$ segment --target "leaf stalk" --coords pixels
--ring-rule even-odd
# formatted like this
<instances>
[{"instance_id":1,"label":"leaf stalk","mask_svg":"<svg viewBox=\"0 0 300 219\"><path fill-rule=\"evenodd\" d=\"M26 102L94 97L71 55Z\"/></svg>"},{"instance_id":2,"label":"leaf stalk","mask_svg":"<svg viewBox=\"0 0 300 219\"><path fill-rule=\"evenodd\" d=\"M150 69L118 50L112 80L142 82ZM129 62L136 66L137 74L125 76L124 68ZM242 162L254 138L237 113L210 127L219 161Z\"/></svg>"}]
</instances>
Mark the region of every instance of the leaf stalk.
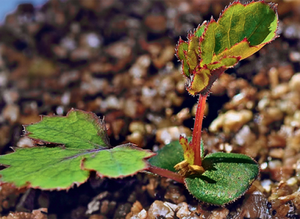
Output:
<instances>
[{"instance_id":1,"label":"leaf stalk","mask_svg":"<svg viewBox=\"0 0 300 219\"><path fill-rule=\"evenodd\" d=\"M202 130L202 126L204 115L205 109L205 105L208 94L200 94L199 97L195 118L193 133L191 144L191 146L194 152L194 165L202 166L202 161L201 156L202 158L201 151L201 140Z\"/></svg>"},{"instance_id":2,"label":"leaf stalk","mask_svg":"<svg viewBox=\"0 0 300 219\"><path fill-rule=\"evenodd\" d=\"M170 179L174 180L180 183L184 184L184 178L182 176L175 172L173 172L169 170L157 167L149 164L148 168L147 170L153 173L161 176L166 177Z\"/></svg>"}]
</instances>

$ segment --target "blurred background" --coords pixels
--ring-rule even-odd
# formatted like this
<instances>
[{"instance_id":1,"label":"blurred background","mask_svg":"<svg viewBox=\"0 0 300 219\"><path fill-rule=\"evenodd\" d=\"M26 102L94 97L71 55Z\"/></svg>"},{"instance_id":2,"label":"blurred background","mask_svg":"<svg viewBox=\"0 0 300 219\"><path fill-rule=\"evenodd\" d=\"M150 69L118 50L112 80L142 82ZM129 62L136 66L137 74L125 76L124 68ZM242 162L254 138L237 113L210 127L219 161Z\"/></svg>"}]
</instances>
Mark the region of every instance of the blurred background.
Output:
<instances>
[{"instance_id":1,"label":"blurred background","mask_svg":"<svg viewBox=\"0 0 300 219\"><path fill-rule=\"evenodd\" d=\"M11 146L27 147L33 145L32 141L23 135L23 125L40 121L40 115L65 115L71 108L75 108L93 112L105 119L112 146L130 141L144 148L156 150L173 140L177 140L180 134L190 135L194 121L196 98L189 95L185 89L185 81L181 74L181 67L175 55L175 46L181 36L185 41L188 32L213 16L216 20L230 0L42 0L0 0L0 154L11 152ZM300 123L300 66L300 0L274 0L278 5L278 12L280 20L278 32L281 36L249 58L240 62L236 67L226 71L214 85L208 99L203 138L208 152L216 151L239 152L250 155L271 171L261 173L261 180L270 180L260 185L269 185L268 194L271 194L271 184L288 179L295 175L295 169L290 169L299 161ZM12 190L15 199L8 199L8 194L2 195L0 190L0 212L4 214L17 209L30 211L45 206L52 215L64 215L56 218L90 218L86 213L90 200L105 189L114 195L105 197L106 203L116 202L111 212L120 212L125 215L129 212L134 200L139 200L146 209L154 200L159 199L178 204L183 200L195 204L194 199L179 185L151 187L148 192L148 178L140 177L114 181L91 181L66 193L62 192L42 192L38 190L30 190L21 202L16 190ZM259 199L261 203L248 207L254 212L269 212L267 208L267 198L262 195L253 198L253 202ZM226 121L221 119L212 126L212 121L229 111L236 113L234 118L229 116ZM127 184L127 190L113 191ZM140 190L132 191L136 182ZM240 112L246 112L250 117L245 118ZM254 218L267 218L263 215L255 215ZM288 206L277 202L277 207ZM111 213L107 213L107 218L114 218ZM134 192L133 199L126 199ZM292 191L299 187L287 187ZM94 211L102 214L99 209Z\"/></svg>"},{"instance_id":2,"label":"blurred background","mask_svg":"<svg viewBox=\"0 0 300 219\"><path fill-rule=\"evenodd\" d=\"M29 3L33 5L34 7L38 7L45 3L48 0L3 0L1 1L0 16L0 24L3 24L3 22L5 18L6 15L15 11L17 8L19 4Z\"/></svg>"}]
</instances>

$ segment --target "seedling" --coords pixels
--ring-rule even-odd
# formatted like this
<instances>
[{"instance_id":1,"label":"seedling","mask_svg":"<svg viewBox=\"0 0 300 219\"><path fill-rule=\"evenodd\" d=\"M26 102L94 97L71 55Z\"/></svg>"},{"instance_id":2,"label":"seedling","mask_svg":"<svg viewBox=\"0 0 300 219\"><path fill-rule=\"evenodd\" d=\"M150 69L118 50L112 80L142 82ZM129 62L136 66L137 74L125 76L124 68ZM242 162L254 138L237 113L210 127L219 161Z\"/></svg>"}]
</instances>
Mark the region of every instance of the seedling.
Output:
<instances>
[{"instance_id":1,"label":"seedling","mask_svg":"<svg viewBox=\"0 0 300 219\"><path fill-rule=\"evenodd\" d=\"M217 22L213 18L208 22L204 22L193 32L189 33L187 42L180 39L177 48L177 56L182 64L182 72L188 82L187 91L193 95L199 95L198 104L192 138L180 137L179 141L172 142L161 149L155 157L153 152L137 148L130 143L113 147L109 143L104 122L92 113L71 109L65 117L55 116L45 116L40 122L25 127L26 135L35 141L36 146L31 148L15 148L13 153L0 156L0 163L8 167L0 171L1 181L11 183L18 187L29 187L52 190L67 189L75 184L80 185L87 180L91 171L95 171L98 176L116 178L132 175L145 170L165 176L185 184L190 193L201 201L215 205L223 205L235 200L246 192L259 173L258 163L248 156L242 154L224 153L214 153L204 156L204 147L201 141L201 132L206 98L214 81L228 68L235 66L239 61L248 57L276 38L278 19L276 11L276 5L259 1L244 5L236 1L225 9ZM41 142L44 146L38 146Z\"/></svg>"}]
</instances>

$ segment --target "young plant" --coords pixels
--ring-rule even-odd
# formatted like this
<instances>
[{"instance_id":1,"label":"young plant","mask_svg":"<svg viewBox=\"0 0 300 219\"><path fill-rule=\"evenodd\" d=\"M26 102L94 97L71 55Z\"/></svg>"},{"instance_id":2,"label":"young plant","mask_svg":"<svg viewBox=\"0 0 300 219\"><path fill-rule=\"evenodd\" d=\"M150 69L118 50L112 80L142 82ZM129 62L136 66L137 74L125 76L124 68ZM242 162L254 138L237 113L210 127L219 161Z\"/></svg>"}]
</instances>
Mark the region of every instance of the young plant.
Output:
<instances>
[{"instance_id":1,"label":"young plant","mask_svg":"<svg viewBox=\"0 0 300 219\"><path fill-rule=\"evenodd\" d=\"M209 22L205 22L192 33L188 33L188 41L179 40L177 47L177 56L182 63L182 71L188 82L187 91L193 95L199 95L198 105L192 138L180 137L179 141L172 142L161 149L155 157L153 152L135 147L131 143L114 147L109 144L104 123L94 113L71 109L65 117L53 116L45 116L40 122L25 127L26 135L35 141L36 146L31 148L15 148L13 153L0 156L0 163L8 167L0 171L1 176L0 181L11 183L18 187L29 187L52 190L57 189L67 189L76 184L82 184L87 180L91 171L95 171L98 176L114 178L129 176L141 171L145 170L165 176L185 184L190 193L201 201L216 205L223 205L235 200L246 192L249 187L259 174L258 164L251 158L243 154L223 153L215 153L204 155L203 143L200 138L206 98L214 81L228 68L234 66L240 60L248 57L277 37L276 33L278 20L276 10L276 5L259 1L243 5L239 2L235 2L225 9L217 22L213 19Z\"/></svg>"},{"instance_id":2,"label":"young plant","mask_svg":"<svg viewBox=\"0 0 300 219\"><path fill-rule=\"evenodd\" d=\"M182 72L188 82L187 90L192 95L199 95L199 99L197 108L193 134L191 141L181 136L179 142L173 143L163 148L157 155L149 160L152 165L172 171L175 169L184 177L185 184L190 193L200 200L215 205L223 205L233 201L245 193L252 183L257 177L259 173L259 166L253 159L243 154L223 153L215 153L204 156L203 144L201 144L201 130L206 98L214 81L228 68L235 66L239 61L248 57L259 50L265 45L275 39L277 35L278 18L275 4L267 4L262 1L257 2L252 2L246 5L236 2L232 3L229 7L225 9L217 22L212 18L209 22L205 22L197 27L195 31L188 34L188 41L186 42L180 39L177 48L177 56L182 64ZM172 156L168 151L172 148L172 150L179 150L181 144L183 157Z\"/></svg>"}]
</instances>

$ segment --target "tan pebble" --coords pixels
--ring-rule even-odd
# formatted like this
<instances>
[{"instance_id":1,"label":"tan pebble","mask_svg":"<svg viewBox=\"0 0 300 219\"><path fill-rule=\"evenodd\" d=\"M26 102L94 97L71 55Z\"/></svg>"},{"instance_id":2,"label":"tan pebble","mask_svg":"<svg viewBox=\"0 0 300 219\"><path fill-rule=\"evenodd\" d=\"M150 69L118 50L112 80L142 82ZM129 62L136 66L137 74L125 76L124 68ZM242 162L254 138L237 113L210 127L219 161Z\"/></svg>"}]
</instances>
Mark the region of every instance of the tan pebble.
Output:
<instances>
[{"instance_id":1,"label":"tan pebble","mask_svg":"<svg viewBox=\"0 0 300 219\"><path fill-rule=\"evenodd\" d=\"M183 126L175 126L171 127L163 128L157 130L156 135L156 140L161 143L163 144L167 144L171 142L171 141L178 140L180 136L180 135L185 134L186 136L190 136L191 135L191 131L190 129Z\"/></svg>"},{"instance_id":2,"label":"tan pebble","mask_svg":"<svg viewBox=\"0 0 300 219\"><path fill-rule=\"evenodd\" d=\"M157 68L161 68L167 65L167 67L169 63L168 62L172 60L174 56L174 52L175 50L174 46L168 45L170 46L165 47L157 58L154 58L152 59L153 63Z\"/></svg>"},{"instance_id":3,"label":"tan pebble","mask_svg":"<svg viewBox=\"0 0 300 219\"><path fill-rule=\"evenodd\" d=\"M173 219L174 217L174 212L161 201L156 200L156 201L153 202L148 211L148 219L155 219L159 217L159 216L163 216L168 219Z\"/></svg>"},{"instance_id":4,"label":"tan pebble","mask_svg":"<svg viewBox=\"0 0 300 219\"><path fill-rule=\"evenodd\" d=\"M270 98L265 97L261 99L260 99L257 105L258 110L261 111L268 107L269 105L270 107L271 102Z\"/></svg>"},{"instance_id":5,"label":"tan pebble","mask_svg":"<svg viewBox=\"0 0 300 219\"><path fill-rule=\"evenodd\" d=\"M289 82L289 85L290 89L295 91L300 92L300 73L295 73L297 74L294 74Z\"/></svg>"},{"instance_id":6,"label":"tan pebble","mask_svg":"<svg viewBox=\"0 0 300 219\"><path fill-rule=\"evenodd\" d=\"M92 77L90 79L89 77L86 81L82 81L80 86L81 90L81 92L85 92L90 95L94 95L98 93L98 92L102 92L108 89L109 88L109 84L107 80L105 79L100 79Z\"/></svg>"},{"instance_id":7,"label":"tan pebble","mask_svg":"<svg viewBox=\"0 0 300 219\"><path fill-rule=\"evenodd\" d=\"M6 104L11 104L16 102L19 98L19 93L17 91L13 90L4 90L3 93L3 99L5 100ZM0 81L0 85L1 87L1 83Z\"/></svg>"},{"instance_id":8,"label":"tan pebble","mask_svg":"<svg viewBox=\"0 0 300 219\"><path fill-rule=\"evenodd\" d=\"M278 160L273 160L269 162L269 167L270 169L274 169L282 166L282 162Z\"/></svg>"},{"instance_id":9,"label":"tan pebble","mask_svg":"<svg viewBox=\"0 0 300 219\"><path fill-rule=\"evenodd\" d=\"M133 78L137 79L138 78L144 78L147 74L147 70L144 68L138 65L134 65L129 69L129 73Z\"/></svg>"},{"instance_id":10,"label":"tan pebble","mask_svg":"<svg viewBox=\"0 0 300 219\"><path fill-rule=\"evenodd\" d=\"M169 77L164 77L166 78L162 78L158 88L158 91L160 95L169 95L169 93L174 93L175 95L175 92L174 91L176 86L175 81L173 78Z\"/></svg>"},{"instance_id":11,"label":"tan pebble","mask_svg":"<svg viewBox=\"0 0 300 219\"><path fill-rule=\"evenodd\" d=\"M178 204L179 209L178 210L176 214L177 217L181 219L185 217L188 217L191 213L189 209L188 204L186 202L182 202Z\"/></svg>"},{"instance_id":12,"label":"tan pebble","mask_svg":"<svg viewBox=\"0 0 300 219\"><path fill-rule=\"evenodd\" d=\"M122 41L118 41L118 42L111 44L106 48L106 52L110 55L118 59L122 59L130 57L131 53L132 53L132 49L130 45L127 44L129 43Z\"/></svg>"},{"instance_id":13,"label":"tan pebble","mask_svg":"<svg viewBox=\"0 0 300 219\"><path fill-rule=\"evenodd\" d=\"M253 133L248 125L244 125L238 132L235 136L235 138L234 138L236 143L241 146L248 145L252 144L256 139L256 137L254 133Z\"/></svg>"},{"instance_id":14,"label":"tan pebble","mask_svg":"<svg viewBox=\"0 0 300 219\"><path fill-rule=\"evenodd\" d=\"M138 218L139 219L146 219L148 214L147 215L147 211L144 209L140 211L137 216Z\"/></svg>"},{"instance_id":15,"label":"tan pebble","mask_svg":"<svg viewBox=\"0 0 300 219\"><path fill-rule=\"evenodd\" d=\"M269 79L266 74L265 71L261 71L256 75L254 76L252 82L253 80L253 84L263 87L268 85L269 83Z\"/></svg>"},{"instance_id":16,"label":"tan pebble","mask_svg":"<svg viewBox=\"0 0 300 219\"><path fill-rule=\"evenodd\" d=\"M146 133L149 135L153 135L155 131L155 127L154 124L146 124L145 127Z\"/></svg>"},{"instance_id":17,"label":"tan pebble","mask_svg":"<svg viewBox=\"0 0 300 219\"><path fill-rule=\"evenodd\" d=\"M158 182L156 178L150 178L149 180L149 184L146 185L146 189L149 195L154 198L155 196L155 190L157 187L159 183Z\"/></svg>"},{"instance_id":18,"label":"tan pebble","mask_svg":"<svg viewBox=\"0 0 300 219\"><path fill-rule=\"evenodd\" d=\"M139 211L143 210L143 207L139 201L136 201L133 205L131 209L131 212L135 214L141 212Z\"/></svg>"},{"instance_id":19,"label":"tan pebble","mask_svg":"<svg viewBox=\"0 0 300 219\"><path fill-rule=\"evenodd\" d=\"M112 95L108 96L105 100L107 110L108 109L122 109L123 107L124 102L123 99L119 99L115 96Z\"/></svg>"},{"instance_id":20,"label":"tan pebble","mask_svg":"<svg viewBox=\"0 0 300 219\"><path fill-rule=\"evenodd\" d=\"M273 132L269 135L268 136L268 147L273 148L278 147L282 147L282 148L286 146L286 138L278 133Z\"/></svg>"},{"instance_id":21,"label":"tan pebble","mask_svg":"<svg viewBox=\"0 0 300 219\"><path fill-rule=\"evenodd\" d=\"M179 188L180 187L170 185L167 189L167 191L164 197L166 200L170 200L172 203L176 203L177 204L182 202L186 200L185 196L182 194Z\"/></svg>"},{"instance_id":22,"label":"tan pebble","mask_svg":"<svg viewBox=\"0 0 300 219\"><path fill-rule=\"evenodd\" d=\"M290 127L291 126L281 125L280 130L279 129L278 134L285 137L286 138L291 137L294 133L294 128Z\"/></svg>"},{"instance_id":23,"label":"tan pebble","mask_svg":"<svg viewBox=\"0 0 300 219\"><path fill-rule=\"evenodd\" d=\"M268 193L271 192L272 182L270 179L266 179L262 181L261 182L261 186L263 187L264 191Z\"/></svg>"},{"instance_id":24,"label":"tan pebble","mask_svg":"<svg viewBox=\"0 0 300 219\"><path fill-rule=\"evenodd\" d=\"M126 138L129 142L133 143L140 147L144 147L145 146L144 137L142 133L138 131L135 131L128 136Z\"/></svg>"},{"instance_id":25,"label":"tan pebble","mask_svg":"<svg viewBox=\"0 0 300 219\"><path fill-rule=\"evenodd\" d=\"M92 55L92 54L91 50L86 48L81 48L79 47L75 49L71 52L71 56L70 57L72 61L86 60L91 59Z\"/></svg>"},{"instance_id":26,"label":"tan pebble","mask_svg":"<svg viewBox=\"0 0 300 219\"><path fill-rule=\"evenodd\" d=\"M295 206L296 209L299 209L300 207L300 195L298 192L298 196L297 194L294 199L292 201Z\"/></svg>"},{"instance_id":27,"label":"tan pebble","mask_svg":"<svg viewBox=\"0 0 300 219\"><path fill-rule=\"evenodd\" d=\"M292 187L288 185L286 181L280 181L277 186L272 188L272 193L270 197L269 198L270 201L274 201L278 203L273 203L275 204L271 206L273 207L276 208L281 205L276 201L280 201L279 202L281 201L277 199L280 197L287 196L287 195L291 195L293 193L293 189Z\"/></svg>"},{"instance_id":28,"label":"tan pebble","mask_svg":"<svg viewBox=\"0 0 300 219\"><path fill-rule=\"evenodd\" d=\"M276 215L274 215L278 218L285 218L289 211L290 211L290 207L288 203L284 203L281 205L277 208L275 208L271 209L276 211Z\"/></svg>"},{"instance_id":29,"label":"tan pebble","mask_svg":"<svg viewBox=\"0 0 300 219\"><path fill-rule=\"evenodd\" d=\"M283 166L285 167L278 167L270 169L270 175L271 173L270 179L280 182L279 181L285 180L284 181L292 177L293 173L294 173L294 169L291 167L287 167Z\"/></svg>"},{"instance_id":30,"label":"tan pebble","mask_svg":"<svg viewBox=\"0 0 300 219\"><path fill-rule=\"evenodd\" d=\"M17 122L20 116L20 109L18 105L13 104L9 104L5 106L2 112L3 118L7 120L11 123L12 123L12 124Z\"/></svg>"},{"instance_id":31,"label":"tan pebble","mask_svg":"<svg viewBox=\"0 0 300 219\"><path fill-rule=\"evenodd\" d=\"M238 111L230 110L223 114L219 115L211 124L208 129L212 132L217 132L219 129L223 128L223 131L226 133L234 132L238 131L241 127L252 119L253 115L252 111L248 110L242 110Z\"/></svg>"},{"instance_id":32,"label":"tan pebble","mask_svg":"<svg viewBox=\"0 0 300 219\"><path fill-rule=\"evenodd\" d=\"M289 92L289 87L288 83L282 83L278 85L271 90L271 94L273 98L276 98L274 99L280 98L285 94Z\"/></svg>"},{"instance_id":33,"label":"tan pebble","mask_svg":"<svg viewBox=\"0 0 300 219\"><path fill-rule=\"evenodd\" d=\"M300 151L300 131L298 131L294 133L294 136L288 138L287 141L287 147L291 149L293 149L298 152Z\"/></svg>"},{"instance_id":34,"label":"tan pebble","mask_svg":"<svg viewBox=\"0 0 300 219\"><path fill-rule=\"evenodd\" d=\"M227 218L228 214L229 214L229 210L226 208L218 208L220 209L213 210L211 213L211 215L209 215L208 219L220 219Z\"/></svg>"},{"instance_id":35,"label":"tan pebble","mask_svg":"<svg viewBox=\"0 0 300 219\"><path fill-rule=\"evenodd\" d=\"M169 202L167 202L165 200L164 205L166 206L174 212L177 211L178 207L177 205Z\"/></svg>"},{"instance_id":36,"label":"tan pebble","mask_svg":"<svg viewBox=\"0 0 300 219\"><path fill-rule=\"evenodd\" d=\"M138 131L142 133L143 135L146 131L145 126L143 122L141 121L134 121L130 123L129 127L129 131L132 132Z\"/></svg>"},{"instance_id":37,"label":"tan pebble","mask_svg":"<svg viewBox=\"0 0 300 219\"><path fill-rule=\"evenodd\" d=\"M284 119L284 124L292 127L300 128L300 110L296 110L296 112L295 110L293 116L286 116Z\"/></svg>"},{"instance_id":38,"label":"tan pebble","mask_svg":"<svg viewBox=\"0 0 300 219\"><path fill-rule=\"evenodd\" d=\"M258 191L254 191L253 193L245 195L246 196L242 206L241 205L239 216L238 218L268 218L269 216L267 205L267 201L268 201L265 195Z\"/></svg>"},{"instance_id":39,"label":"tan pebble","mask_svg":"<svg viewBox=\"0 0 300 219\"><path fill-rule=\"evenodd\" d=\"M285 65L283 66L279 66L278 69L278 75L281 81L289 81L294 74L294 70L292 65Z\"/></svg>"},{"instance_id":40,"label":"tan pebble","mask_svg":"<svg viewBox=\"0 0 300 219\"><path fill-rule=\"evenodd\" d=\"M260 125L267 126L276 121L278 121L282 120L284 115L282 111L276 107L270 107L261 112L259 116L260 116Z\"/></svg>"},{"instance_id":41,"label":"tan pebble","mask_svg":"<svg viewBox=\"0 0 300 219\"><path fill-rule=\"evenodd\" d=\"M138 110L138 106L137 102L133 99L129 98L130 99L126 99L124 105L124 112L126 116L133 118L137 115Z\"/></svg>"},{"instance_id":42,"label":"tan pebble","mask_svg":"<svg viewBox=\"0 0 300 219\"><path fill-rule=\"evenodd\" d=\"M252 157L257 157L260 151L264 151L267 149L265 149L267 145L267 139L265 135L259 135L258 139L251 144L251 143L245 147L244 148L244 153Z\"/></svg>"},{"instance_id":43,"label":"tan pebble","mask_svg":"<svg viewBox=\"0 0 300 219\"><path fill-rule=\"evenodd\" d=\"M273 148L275 149L271 149L269 152L269 156L276 159L282 159L284 155L284 149L280 148Z\"/></svg>"},{"instance_id":44,"label":"tan pebble","mask_svg":"<svg viewBox=\"0 0 300 219\"><path fill-rule=\"evenodd\" d=\"M186 91L185 88L186 88L185 83L184 81L179 81L176 85L176 91L181 94L182 94Z\"/></svg>"},{"instance_id":45,"label":"tan pebble","mask_svg":"<svg viewBox=\"0 0 300 219\"><path fill-rule=\"evenodd\" d=\"M300 160L299 158L296 162L295 169L296 174L295 175L298 179L299 181L300 179Z\"/></svg>"},{"instance_id":46,"label":"tan pebble","mask_svg":"<svg viewBox=\"0 0 300 219\"><path fill-rule=\"evenodd\" d=\"M175 119L178 124L182 124L183 121L191 117L189 108L183 108L181 111L176 114Z\"/></svg>"}]
</instances>

